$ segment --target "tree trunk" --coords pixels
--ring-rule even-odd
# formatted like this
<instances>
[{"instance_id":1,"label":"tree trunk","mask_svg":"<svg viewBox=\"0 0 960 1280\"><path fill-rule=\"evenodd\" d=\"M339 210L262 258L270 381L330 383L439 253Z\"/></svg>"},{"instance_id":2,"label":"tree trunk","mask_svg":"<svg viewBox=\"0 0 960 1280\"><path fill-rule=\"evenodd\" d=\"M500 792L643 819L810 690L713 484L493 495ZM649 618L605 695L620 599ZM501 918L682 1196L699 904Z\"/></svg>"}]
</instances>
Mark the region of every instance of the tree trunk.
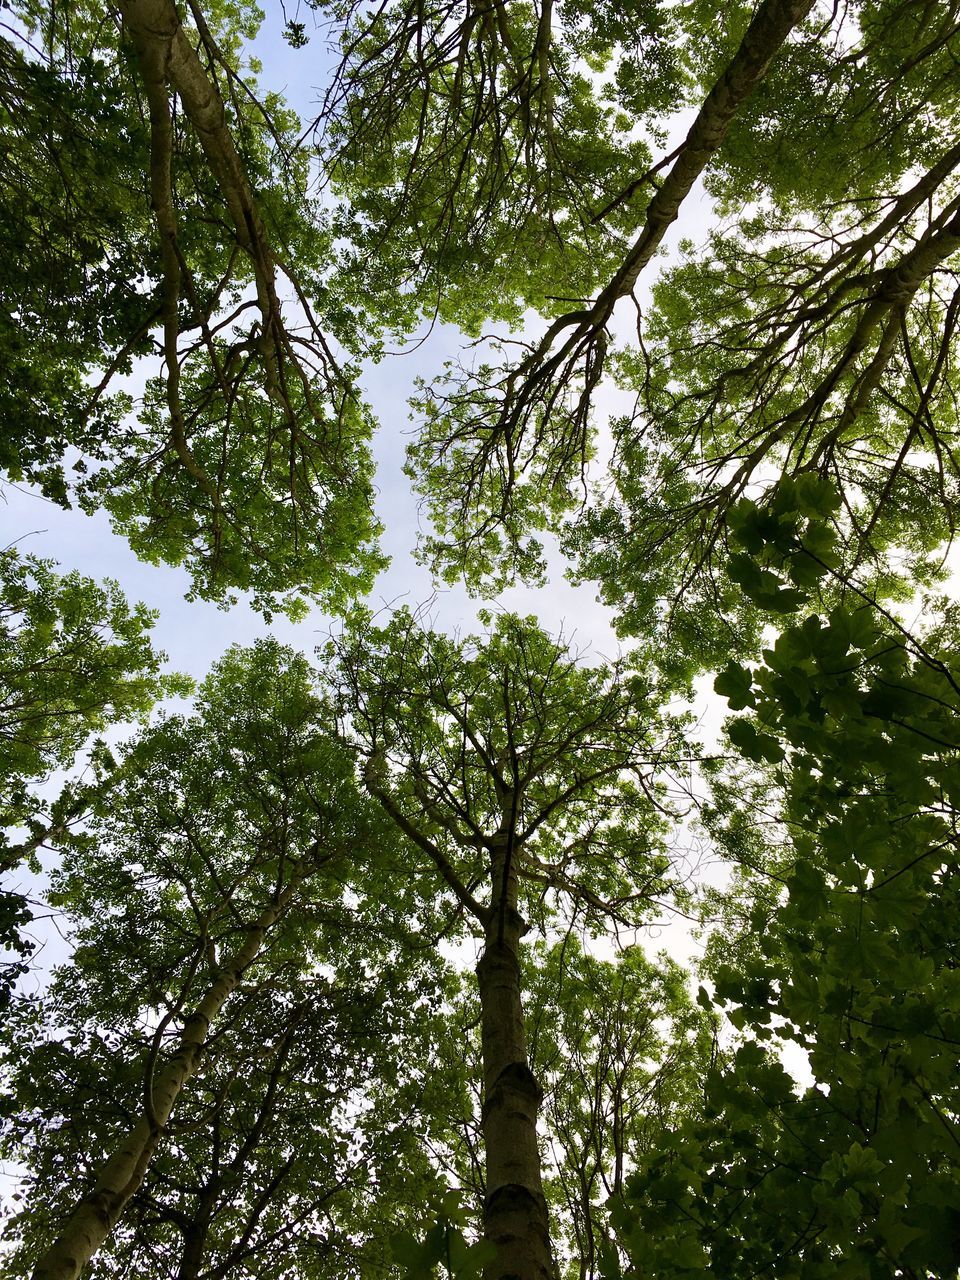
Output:
<instances>
[{"instance_id":1,"label":"tree trunk","mask_svg":"<svg viewBox=\"0 0 960 1280\"><path fill-rule=\"evenodd\" d=\"M209 1227L209 1221L206 1215L198 1214L183 1233L184 1247L176 1280L197 1280L202 1266Z\"/></svg>"},{"instance_id":2,"label":"tree trunk","mask_svg":"<svg viewBox=\"0 0 960 1280\"><path fill-rule=\"evenodd\" d=\"M112 1232L131 1198L141 1186L154 1150L172 1112L179 1094L199 1066L210 1026L260 951L266 934L282 914L304 877L299 874L246 931L241 946L223 965L205 996L185 1021L176 1052L158 1074L152 1086L152 1115L144 1115L102 1164L93 1189L82 1196L65 1227L35 1267L31 1280L74 1280Z\"/></svg>"},{"instance_id":3,"label":"tree trunk","mask_svg":"<svg viewBox=\"0 0 960 1280\"><path fill-rule=\"evenodd\" d=\"M226 109L214 76L206 72L196 51L186 35L174 0L118 0L118 7L148 79L151 67L160 66L165 79L177 91L184 113L193 126L230 215L238 242L252 260L258 301L263 318L265 345L262 353L272 376L276 374L268 339L278 340L280 307L276 286L274 262L262 218L242 161L227 122Z\"/></svg>"},{"instance_id":4,"label":"tree trunk","mask_svg":"<svg viewBox=\"0 0 960 1280\"><path fill-rule=\"evenodd\" d=\"M521 997L519 955L525 925L517 909L517 882L514 859L509 858L506 838L496 842L492 854L493 890L483 953L476 968L480 998L484 1091L482 1121L486 1158L486 1195L484 1207L484 1236L497 1247L496 1259L485 1271L486 1280L553 1280L553 1272L547 1208L542 1186L537 1121L542 1092L527 1061Z\"/></svg>"}]
</instances>

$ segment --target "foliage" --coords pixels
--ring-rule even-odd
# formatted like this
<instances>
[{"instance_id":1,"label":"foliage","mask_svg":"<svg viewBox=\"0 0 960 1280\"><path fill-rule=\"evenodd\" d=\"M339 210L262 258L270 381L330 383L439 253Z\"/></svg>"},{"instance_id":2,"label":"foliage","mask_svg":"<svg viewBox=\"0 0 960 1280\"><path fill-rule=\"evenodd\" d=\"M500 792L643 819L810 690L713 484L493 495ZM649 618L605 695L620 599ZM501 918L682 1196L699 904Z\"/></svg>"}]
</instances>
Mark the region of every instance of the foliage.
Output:
<instances>
[{"instance_id":1,"label":"foliage","mask_svg":"<svg viewBox=\"0 0 960 1280\"><path fill-rule=\"evenodd\" d=\"M611 6L516 2L475 6L451 0L438 4L384 4L371 9L349 0L314 5L336 25L341 57L315 125L331 183L347 203L341 219L351 244L348 261L359 304L372 287L378 317L404 333L422 316L450 320L473 336L494 319L517 326L528 307L549 316L588 296L614 267L633 219L627 196L652 159L644 134L680 87L681 70L673 43L676 24L671 14L657 5L632 6L628 21Z\"/></svg>"},{"instance_id":2,"label":"foliage","mask_svg":"<svg viewBox=\"0 0 960 1280\"><path fill-rule=\"evenodd\" d=\"M634 216L630 243L597 295L558 315L540 336L494 346L495 361L448 369L430 390L425 427L410 453L411 470L437 530L425 540L424 554L434 567L450 578L463 575L471 586L496 588L503 580L503 564L524 574L540 568L536 536L545 529L555 529L586 484L586 467L594 451L591 406L607 362L612 317L619 301L633 300L640 276L656 255L684 202L720 150L736 116L765 77L790 37L816 38L804 22L813 6L810 0L764 0L743 29L739 12L730 27L740 39L697 110L683 143L626 188L630 195L651 188L649 199ZM703 28L695 25L697 41L703 39Z\"/></svg>"},{"instance_id":3,"label":"foliage","mask_svg":"<svg viewBox=\"0 0 960 1280\"><path fill-rule=\"evenodd\" d=\"M528 958L531 1058L545 1089L544 1132L551 1158L546 1183L560 1255L567 1258L568 1275L592 1277L607 1274L614 1255L609 1219L609 1201L620 1194L631 1164L650 1151L659 1151L664 1138L691 1112L695 1113L702 1098L702 1077L715 1058L713 1020L692 1002L686 970L664 953L649 958L641 945L628 946L610 960L601 960L580 946L573 934L551 946L539 943Z\"/></svg>"},{"instance_id":4,"label":"foliage","mask_svg":"<svg viewBox=\"0 0 960 1280\"><path fill-rule=\"evenodd\" d=\"M470 1214L464 1205L463 1196L457 1190L448 1190L440 1197L425 1203L426 1217L434 1224L421 1240L411 1232L398 1232L390 1240L392 1254L405 1280L428 1280L437 1274L437 1268L452 1280L469 1280L482 1274L484 1266L492 1261L495 1254L494 1247L486 1240L469 1241L463 1230L468 1226Z\"/></svg>"},{"instance_id":5,"label":"foliage","mask_svg":"<svg viewBox=\"0 0 960 1280\"><path fill-rule=\"evenodd\" d=\"M498 831L511 830L513 869L523 887L524 908L537 922L549 920L557 895L566 896L591 921L638 919L670 882L669 863L659 848L659 808L670 769L691 759L682 737L683 720L658 715L651 673L629 671L625 664L585 666L566 637L553 639L531 619L503 613L487 619L488 635L458 639L420 628L410 610L401 609L381 628L360 612L329 654L337 657L342 711L348 729L367 758L366 784L404 827L416 827L421 848L468 912L483 918L472 893L487 879L489 844Z\"/></svg>"},{"instance_id":6,"label":"foliage","mask_svg":"<svg viewBox=\"0 0 960 1280\"><path fill-rule=\"evenodd\" d=\"M49 8L24 1L15 8L19 32L0 41L0 101L5 141L0 196L5 271L0 289L0 406L6 425L0 463L13 478L30 480L64 506L75 496L87 511L102 505L145 560L187 565L201 597L225 602L236 589L249 591L262 609L364 589L383 561L376 549L368 442L372 424L354 386L355 370L334 355L334 341L345 338L341 303L328 294L331 235L307 189L307 159L296 143L300 123L275 95L258 100L256 80L239 52L260 21L253 5L194 7L192 28L183 27L172 0L130 0L110 19L80 3Z\"/></svg>"},{"instance_id":7,"label":"foliage","mask_svg":"<svg viewBox=\"0 0 960 1280\"><path fill-rule=\"evenodd\" d=\"M948 1276L956 1266L960 1221L957 1217L956 1048L960 1035L960 1006L955 982L957 709L956 624L951 612L924 640L913 639L853 593L826 617L812 615L784 629L756 669L731 662L716 684L739 715L728 723L729 737L751 758L780 762L767 795L722 794L713 822L735 857L751 849L740 873L755 902L742 922L746 946L715 938L709 969L717 1003L749 1037L736 1052L732 1070L708 1072L704 1116L690 1121L631 1180L615 1216L639 1275L674 1276L709 1267L730 1275ZM799 1093L770 1050L789 1042L803 1049L815 1082ZM784 835L779 843L751 832L761 806Z\"/></svg>"},{"instance_id":8,"label":"foliage","mask_svg":"<svg viewBox=\"0 0 960 1280\"><path fill-rule=\"evenodd\" d=\"M753 497L784 471L795 478L809 471L838 482L845 502L839 523L853 563L887 572L896 547L911 551L910 572L928 583L935 579L939 545L952 535L956 490L953 383L958 238L956 168L960 152L949 143L958 104L953 66L958 36L952 7L893 3L793 14L796 24L776 49L775 72L742 82L736 71L764 41L772 48L777 6L762 6L745 32L738 16L724 26L709 22L702 7L690 6L687 57L708 95L660 187L648 202L638 237L594 300L557 318L541 336L493 345L429 383L418 403L424 425L410 452L410 469L436 526L424 540L424 555L443 575L494 591L515 572L535 580L544 572L539 542L576 510L565 541L633 635L646 636L657 599L676 604L690 644L726 610L722 577L727 511L740 497ZM636 299L637 282L697 177L702 176L727 218L654 283L652 305L637 317L637 339L611 357L617 302ZM614 466L581 517L597 441L593 404L609 367L637 407L614 421ZM740 89L734 113L724 117L715 95ZM696 620L683 618L687 596L703 605ZM855 168L835 160L843 145Z\"/></svg>"},{"instance_id":9,"label":"foliage","mask_svg":"<svg viewBox=\"0 0 960 1280\"><path fill-rule=\"evenodd\" d=\"M118 721L143 719L159 696L189 692L187 678L159 674L163 656L152 648L148 631L157 617L141 604L130 608L115 582L100 585L76 573L57 576L51 562L21 556L11 547L0 554L0 676L4 702L0 712L0 819L5 827L21 825L33 818L37 803L26 784L44 780L54 769L68 769L91 735Z\"/></svg>"},{"instance_id":10,"label":"foliage","mask_svg":"<svg viewBox=\"0 0 960 1280\"><path fill-rule=\"evenodd\" d=\"M922 585L937 581L944 543L952 538L957 485L953 380L959 227L953 169L959 155L942 157L906 192L867 210L841 209L818 222L774 209L712 236L706 254L693 251L658 284L642 352L621 357L622 377L639 390L639 413L618 423L617 497L596 510L574 540L584 555L584 573L603 579L605 595L622 608L631 628L643 630L649 592L642 568L656 555L677 599L691 588L702 597L715 588L701 582L724 564L728 513L744 495L754 500L783 474L804 481L828 477L840 495L833 521L846 548L845 566L884 575L895 564Z\"/></svg>"},{"instance_id":11,"label":"foliage","mask_svg":"<svg viewBox=\"0 0 960 1280\"><path fill-rule=\"evenodd\" d=\"M943 125L955 120L959 98L952 70L958 18L952 4L915 5L874 0L856 0L833 25L810 23L808 38L793 41L785 48L775 76L764 78L733 124L718 162L709 175L709 188L726 209L741 210L745 204L768 200L781 210L814 212L859 209L861 216L889 199L903 179L930 167L943 153ZM731 46L736 26L707 25L708 7L700 4L694 18L701 36L692 50L699 82L708 87Z\"/></svg>"},{"instance_id":12,"label":"foliage","mask_svg":"<svg viewBox=\"0 0 960 1280\"><path fill-rule=\"evenodd\" d=\"M54 880L53 900L71 923L72 961L59 969L41 1004L22 1003L6 1035L14 1088L5 1124L4 1152L28 1165L27 1188L43 1192L8 1223L9 1238L20 1243L4 1264L12 1276L49 1243L51 1229L143 1106L199 996L217 974L249 916L301 867L296 910L289 907L221 1013L198 1072L162 1135L160 1147L120 1229L99 1257L97 1275L139 1273L158 1255L179 1259L181 1276L217 1275L254 1261L260 1275L295 1256L310 1274L359 1274L385 1250L387 1228L415 1218L436 1179L423 1160L417 1109L446 978L432 954L408 945L412 912L392 884L400 851L353 785L351 762L324 731L325 710L304 660L272 643L230 652L202 688L197 713L164 721L130 745L110 805L74 839ZM371 850L367 864L357 862L356 849Z\"/></svg>"}]
</instances>

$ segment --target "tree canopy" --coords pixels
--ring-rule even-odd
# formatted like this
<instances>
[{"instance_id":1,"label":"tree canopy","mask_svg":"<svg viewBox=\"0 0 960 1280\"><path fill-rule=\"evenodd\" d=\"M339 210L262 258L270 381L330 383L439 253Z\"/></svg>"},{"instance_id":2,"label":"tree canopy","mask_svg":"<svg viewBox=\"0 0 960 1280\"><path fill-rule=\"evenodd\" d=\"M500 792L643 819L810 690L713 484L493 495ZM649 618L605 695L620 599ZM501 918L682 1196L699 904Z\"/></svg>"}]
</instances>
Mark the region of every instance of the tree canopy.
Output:
<instances>
[{"instance_id":1,"label":"tree canopy","mask_svg":"<svg viewBox=\"0 0 960 1280\"><path fill-rule=\"evenodd\" d=\"M189 570L192 597L301 619L318 603L333 621L313 659L271 637L228 648L200 686L168 671L149 634L157 618L119 589L8 546L0 552L0 846L0 1013L0 1153L14 1171L0 1275L183 1280L476 1277L503 1280L677 1280L685 1276L953 1280L960 1274L960 929L956 889L960 667L951 554L958 513L956 352L960 289L960 10L953 0L755 0L723 6L599 0L310 0L300 8L206 0L10 0L0 33L0 469L54 503L105 512L139 558ZM418 361L406 473L422 503L421 563L485 600L459 633L440 630L426 606L375 613L367 598L390 545L373 506L376 432L397 432L365 402L365 378L398 349ZM604 658L496 594L546 580L549 548L607 605L625 648ZM281 39L315 80L313 101L285 100L270 69ZM708 732L696 715L709 684L730 714ZM684 953L653 941L668 920L686 922ZM65 939L53 966L32 950L44 927ZM438 325L454 360L431 361Z\"/></svg>"},{"instance_id":2,"label":"tree canopy","mask_svg":"<svg viewBox=\"0 0 960 1280\"><path fill-rule=\"evenodd\" d=\"M327 294L331 233L308 190L307 158L295 146L298 120L274 95L261 100L242 43L258 26L255 8L197 10L189 40L175 4L166 2L101 10L23 6L24 38L4 37L2 51L4 146L8 156L1 185L5 234L3 367L6 470L33 481L58 502L75 496L88 509L104 505L141 557L189 567L198 595L223 600L235 588L253 592L261 604L365 589L378 565L368 442L371 425L354 383L355 335L334 315L343 305ZM151 369L137 415L124 382L146 367Z\"/></svg>"}]
</instances>

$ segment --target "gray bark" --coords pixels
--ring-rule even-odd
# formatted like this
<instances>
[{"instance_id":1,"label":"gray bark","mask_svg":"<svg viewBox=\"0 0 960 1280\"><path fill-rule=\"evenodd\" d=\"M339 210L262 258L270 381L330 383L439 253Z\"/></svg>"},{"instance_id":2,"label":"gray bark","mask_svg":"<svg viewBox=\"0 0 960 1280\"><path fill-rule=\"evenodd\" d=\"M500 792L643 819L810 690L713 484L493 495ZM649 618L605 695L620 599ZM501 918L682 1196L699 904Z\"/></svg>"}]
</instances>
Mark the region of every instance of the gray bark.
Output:
<instances>
[{"instance_id":1,"label":"gray bark","mask_svg":"<svg viewBox=\"0 0 960 1280\"><path fill-rule=\"evenodd\" d=\"M94 1187L83 1195L58 1237L37 1263L31 1280L74 1280L115 1228L128 1203L140 1187L153 1154L182 1089L199 1068L210 1027L246 971L257 958L269 930L281 916L303 879L299 875L245 932L241 945L219 970L207 993L185 1021L175 1052L155 1077L151 1095L151 1114L142 1116L101 1165Z\"/></svg>"},{"instance_id":2,"label":"gray bark","mask_svg":"<svg viewBox=\"0 0 960 1280\"><path fill-rule=\"evenodd\" d=\"M495 841L492 853L493 891L485 931L485 947L476 969L481 1008L481 1035L484 1081L482 1121L486 1158L486 1195L484 1207L484 1236L497 1247L496 1259L485 1271L486 1280L554 1280L548 1214L542 1184L537 1124L542 1092L529 1066L525 1040L519 964L521 939L526 927L517 908L516 860L509 858L506 837Z\"/></svg>"}]
</instances>

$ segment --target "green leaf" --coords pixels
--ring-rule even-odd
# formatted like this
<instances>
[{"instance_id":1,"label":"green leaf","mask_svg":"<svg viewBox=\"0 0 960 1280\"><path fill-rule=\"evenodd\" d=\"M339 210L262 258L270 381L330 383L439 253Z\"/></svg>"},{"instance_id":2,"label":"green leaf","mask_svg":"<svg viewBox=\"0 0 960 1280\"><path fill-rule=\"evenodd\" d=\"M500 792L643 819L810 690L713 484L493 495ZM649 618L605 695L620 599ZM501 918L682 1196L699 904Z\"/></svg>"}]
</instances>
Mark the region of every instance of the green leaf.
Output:
<instances>
[{"instance_id":1,"label":"green leaf","mask_svg":"<svg viewBox=\"0 0 960 1280\"><path fill-rule=\"evenodd\" d=\"M726 697L732 709L736 711L755 704L752 692L752 675L750 671L738 663L731 661L723 671L718 674L714 682L714 689L717 694Z\"/></svg>"},{"instance_id":2,"label":"green leaf","mask_svg":"<svg viewBox=\"0 0 960 1280\"><path fill-rule=\"evenodd\" d=\"M785 751L778 741L771 735L758 731L752 721L745 719L737 719L728 723L727 732L730 739L747 758L760 762L778 763L785 758Z\"/></svg>"},{"instance_id":3,"label":"green leaf","mask_svg":"<svg viewBox=\"0 0 960 1280\"><path fill-rule=\"evenodd\" d=\"M805 472L796 478L794 488L798 509L808 517L830 518L841 507L841 498L834 485L812 472Z\"/></svg>"}]
</instances>

